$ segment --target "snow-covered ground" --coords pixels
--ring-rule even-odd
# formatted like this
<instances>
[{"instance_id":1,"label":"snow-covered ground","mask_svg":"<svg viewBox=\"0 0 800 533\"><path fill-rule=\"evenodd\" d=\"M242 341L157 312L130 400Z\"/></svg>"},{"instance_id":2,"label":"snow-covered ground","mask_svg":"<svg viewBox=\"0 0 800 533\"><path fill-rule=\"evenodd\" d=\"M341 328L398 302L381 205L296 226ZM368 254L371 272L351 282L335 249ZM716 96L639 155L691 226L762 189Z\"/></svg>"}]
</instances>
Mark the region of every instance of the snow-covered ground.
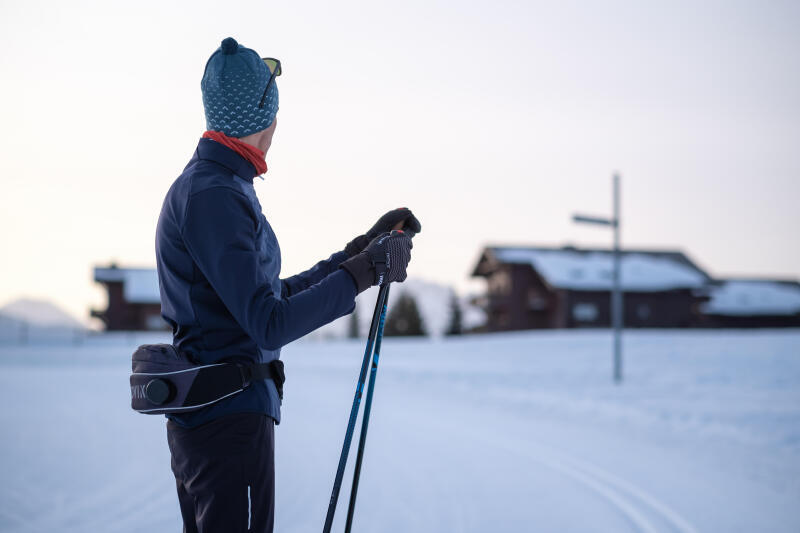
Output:
<instances>
[{"instance_id":1,"label":"snow-covered ground","mask_svg":"<svg viewBox=\"0 0 800 533\"><path fill-rule=\"evenodd\" d=\"M385 339L354 524L354 531L409 532L738 532L800 532L800 331L640 331L626 333L626 384L617 387L610 383L610 335L604 331L557 331L490 335L434 340ZM75 344L0 345L0 532L96 532L180 531L180 524L162 417L138 415L129 410L129 353L140 343L165 339L157 336L103 335ZM283 422L277 429L277 532L321 531L363 349L363 342L341 341L300 341L283 349L288 375ZM351 477L348 468L334 530L342 531Z\"/></svg>"}]
</instances>

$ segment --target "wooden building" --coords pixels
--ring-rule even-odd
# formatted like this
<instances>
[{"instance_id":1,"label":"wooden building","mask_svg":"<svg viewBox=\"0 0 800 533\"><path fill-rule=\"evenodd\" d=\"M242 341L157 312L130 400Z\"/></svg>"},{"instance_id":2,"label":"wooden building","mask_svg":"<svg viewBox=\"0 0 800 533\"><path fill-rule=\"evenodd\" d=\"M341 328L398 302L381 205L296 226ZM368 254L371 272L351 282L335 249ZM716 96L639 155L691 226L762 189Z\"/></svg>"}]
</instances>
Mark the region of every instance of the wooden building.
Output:
<instances>
[{"instance_id":1,"label":"wooden building","mask_svg":"<svg viewBox=\"0 0 800 533\"><path fill-rule=\"evenodd\" d=\"M487 314L487 331L495 331L554 328L610 327L610 304L614 255L607 249L580 249L572 247L510 247L490 246L483 250L471 276L487 278L487 292L483 304ZM651 250L624 250L621 259L621 265L625 327L689 327L697 324L700 304L708 300L709 276L680 251Z\"/></svg>"},{"instance_id":2,"label":"wooden building","mask_svg":"<svg viewBox=\"0 0 800 533\"><path fill-rule=\"evenodd\" d=\"M118 268L114 263L107 267L95 267L94 272L94 280L104 285L108 293L108 305L106 310L92 310L90 315L103 321L107 330L160 330L169 329L168 325L161 316L161 306L157 271L153 269Z\"/></svg>"},{"instance_id":3,"label":"wooden building","mask_svg":"<svg viewBox=\"0 0 800 533\"><path fill-rule=\"evenodd\" d=\"M722 279L714 282L711 287L709 301L701 306L701 325L708 327L751 328L786 327L800 327L800 283L795 280L755 279Z\"/></svg>"}]
</instances>

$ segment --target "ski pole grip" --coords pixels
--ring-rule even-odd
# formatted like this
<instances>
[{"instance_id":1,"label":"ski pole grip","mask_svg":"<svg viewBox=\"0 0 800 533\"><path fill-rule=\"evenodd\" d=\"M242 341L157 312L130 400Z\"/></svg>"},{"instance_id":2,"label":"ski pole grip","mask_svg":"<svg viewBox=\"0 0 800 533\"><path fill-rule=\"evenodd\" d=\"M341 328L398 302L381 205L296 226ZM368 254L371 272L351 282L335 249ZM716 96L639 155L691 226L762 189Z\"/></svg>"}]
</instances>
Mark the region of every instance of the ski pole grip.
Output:
<instances>
[{"instance_id":1,"label":"ski pole grip","mask_svg":"<svg viewBox=\"0 0 800 533\"><path fill-rule=\"evenodd\" d=\"M414 232L410 230L404 230L403 227L405 223L405 219L397 224L392 228L392 231L398 230L402 231L408 235L412 240L415 235L415 232Z\"/></svg>"}]
</instances>

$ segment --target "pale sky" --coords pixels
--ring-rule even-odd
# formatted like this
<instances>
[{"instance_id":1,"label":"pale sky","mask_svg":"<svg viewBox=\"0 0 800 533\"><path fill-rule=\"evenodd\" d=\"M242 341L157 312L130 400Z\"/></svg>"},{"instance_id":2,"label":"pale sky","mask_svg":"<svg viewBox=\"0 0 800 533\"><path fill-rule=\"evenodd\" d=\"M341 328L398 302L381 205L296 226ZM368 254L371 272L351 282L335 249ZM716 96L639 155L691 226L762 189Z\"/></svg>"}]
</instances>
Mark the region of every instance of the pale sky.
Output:
<instances>
[{"instance_id":1,"label":"pale sky","mask_svg":"<svg viewBox=\"0 0 800 533\"><path fill-rule=\"evenodd\" d=\"M361 2L43 2L2 0L0 11L0 119L0 180L0 305L22 296L50 299L85 321L90 307L104 305L104 290L92 281L92 266L115 260L122 266L155 266L154 233L163 195L188 161L205 126L200 89L204 63L225 36L281 61L279 125L267 160L270 170L255 188L282 247L283 277L297 272L341 248L391 207L410 206L422 221L424 231L415 241L409 275L450 284L463 291L482 287L468 277L482 247L486 243L597 246L610 245L610 231L571 223L573 212L609 215L611 172L622 172L623 246L681 249L713 275L800 277L800 211L800 2Z\"/></svg>"}]
</instances>

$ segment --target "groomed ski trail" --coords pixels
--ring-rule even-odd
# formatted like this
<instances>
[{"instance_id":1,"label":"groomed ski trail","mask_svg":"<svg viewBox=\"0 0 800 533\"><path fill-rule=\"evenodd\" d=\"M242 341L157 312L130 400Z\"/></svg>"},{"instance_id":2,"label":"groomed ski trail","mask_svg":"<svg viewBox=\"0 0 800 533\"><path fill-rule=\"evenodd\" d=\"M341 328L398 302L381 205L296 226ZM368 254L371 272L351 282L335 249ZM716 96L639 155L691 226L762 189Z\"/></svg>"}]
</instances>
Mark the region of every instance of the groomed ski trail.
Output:
<instances>
[{"instance_id":1,"label":"groomed ski trail","mask_svg":"<svg viewBox=\"0 0 800 533\"><path fill-rule=\"evenodd\" d=\"M598 466L543 445L515 439L511 440L509 435L502 435L502 439L492 432L465 431L465 426L452 425L450 429L454 434L459 433L464 437L481 441L490 446L513 454L557 472L580 484L604 500L628 521L635 533L700 533L698 529L682 516L657 497L631 482L609 472Z\"/></svg>"},{"instance_id":2,"label":"groomed ski trail","mask_svg":"<svg viewBox=\"0 0 800 533\"><path fill-rule=\"evenodd\" d=\"M627 519L638 533L700 533L697 529L684 518L665 503L636 485L587 462L570 457L560 452L549 450L537 445L533 447L527 444L523 447L507 442L493 442L497 447L526 458L570 477L602 497ZM655 524L666 525L666 529Z\"/></svg>"}]
</instances>

